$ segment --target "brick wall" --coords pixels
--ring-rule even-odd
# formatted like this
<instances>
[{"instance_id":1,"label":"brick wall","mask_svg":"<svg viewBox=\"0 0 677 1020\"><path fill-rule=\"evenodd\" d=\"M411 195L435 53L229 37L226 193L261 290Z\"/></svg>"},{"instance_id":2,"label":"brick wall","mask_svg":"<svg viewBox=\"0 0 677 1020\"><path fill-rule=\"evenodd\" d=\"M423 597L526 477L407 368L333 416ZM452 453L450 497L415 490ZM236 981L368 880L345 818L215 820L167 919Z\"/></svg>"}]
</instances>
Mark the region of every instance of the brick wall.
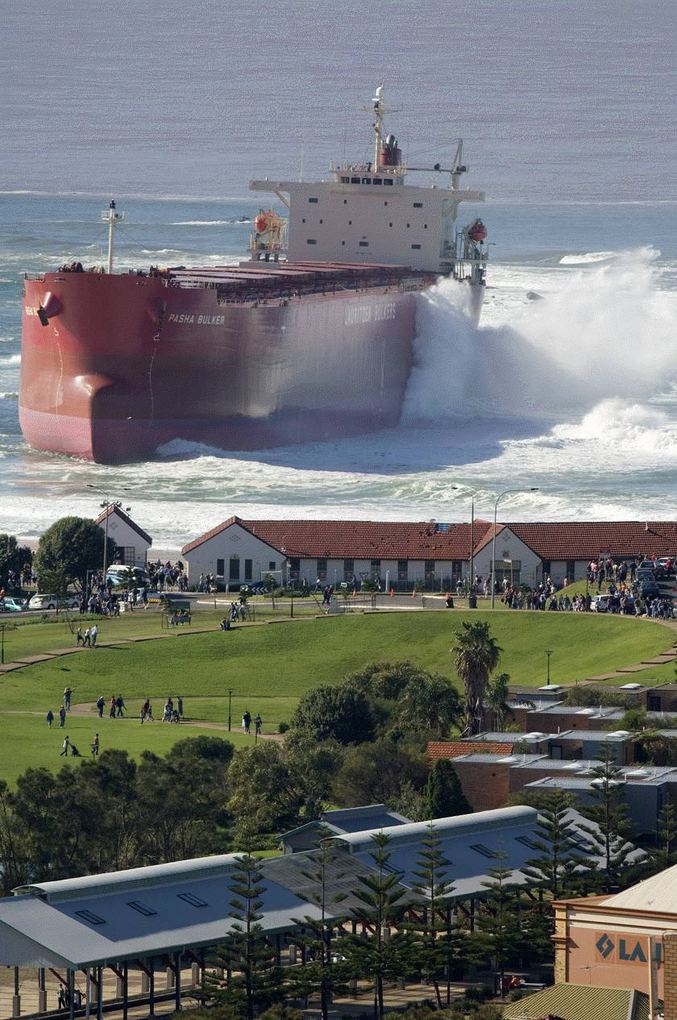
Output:
<instances>
[{"instance_id":1,"label":"brick wall","mask_svg":"<svg viewBox=\"0 0 677 1020\"><path fill-rule=\"evenodd\" d=\"M509 793L510 773L510 766L506 764L471 762L467 762L462 759L455 759L453 764L460 781L463 792L474 811L483 811L506 806Z\"/></svg>"},{"instance_id":2,"label":"brick wall","mask_svg":"<svg viewBox=\"0 0 677 1020\"><path fill-rule=\"evenodd\" d=\"M677 1020L677 935L670 935L664 934L663 939L664 983L664 1020Z\"/></svg>"}]
</instances>

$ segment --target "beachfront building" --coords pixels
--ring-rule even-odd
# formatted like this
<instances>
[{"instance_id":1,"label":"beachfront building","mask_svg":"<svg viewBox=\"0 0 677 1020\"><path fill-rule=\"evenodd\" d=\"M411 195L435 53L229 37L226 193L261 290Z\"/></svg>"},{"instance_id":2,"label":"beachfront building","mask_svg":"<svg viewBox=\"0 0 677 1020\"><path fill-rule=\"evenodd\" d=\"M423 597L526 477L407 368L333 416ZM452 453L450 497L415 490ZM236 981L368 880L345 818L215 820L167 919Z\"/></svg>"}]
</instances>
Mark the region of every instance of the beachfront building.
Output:
<instances>
[{"instance_id":1,"label":"beachfront building","mask_svg":"<svg viewBox=\"0 0 677 1020\"><path fill-rule=\"evenodd\" d=\"M121 563L128 566L145 567L147 559L148 551L152 544L152 539L129 515L122 507L110 503L97 518L95 522L116 544L116 554L113 562Z\"/></svg>"},{"instance_id":2,"label":"beachfront building","mask_svg":"<svg viewBox=\"0 0 677 1020\"><path fill-rule=\"evenodd\" d=\"M363 581L377 581L383 590L410 591L416 586L429 591L454 590L459 580L469 578L472 564L473 574L485 580L490 577L494 558L496 581L534 587L549 576L558 586L585 577L590 561L638 562L645 557L673 556L677 551L677 522L500 523L496 529L486 520L455 524L432 521L417 522L305 520L244 520L234 515L182 548L193 581L201 574L213 574L221 587L257 582L268 575L284 583L359 584Z\"/></svg>"},{"instance_id":3,"label":"beachfront building","mask_svg":"<svg viewBox=\"0 0 677 1020\"><path fill-rule=\"evenodd\" d=\"M417 584L429 590L450 590L464 574L470 551L470 525L440 525L435 522L411 522L247 520L234 516L185 546L180 552L188 564L191 583L201 574L214 574L219 586L234 586L259 581L268 575L285 583L316 585L360 584L367 580L380 584L383 589L410 590Z\"/></svg>"}]
</instances>

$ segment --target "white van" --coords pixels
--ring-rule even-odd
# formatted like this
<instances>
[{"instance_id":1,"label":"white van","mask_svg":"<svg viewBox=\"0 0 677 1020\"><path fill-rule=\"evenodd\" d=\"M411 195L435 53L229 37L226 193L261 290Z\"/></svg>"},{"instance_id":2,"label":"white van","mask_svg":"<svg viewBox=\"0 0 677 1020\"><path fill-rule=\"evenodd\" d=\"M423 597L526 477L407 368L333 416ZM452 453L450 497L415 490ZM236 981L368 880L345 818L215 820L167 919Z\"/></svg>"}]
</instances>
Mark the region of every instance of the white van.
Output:
<instances>
[{"instance_id":1,"label":"white van","mask_svg":"<svg viewBox=\"0 0 677 1020\"><path fill-rule=\"evenodd\" d=\"M138 587L146 585L150 582L145 569L138 567L132 567L120 564L108 566L106 576L106 581L111 583L115 586L126 586L130 570L132 571L134 579L133 584Z\"/></svg>"}]
</instances>

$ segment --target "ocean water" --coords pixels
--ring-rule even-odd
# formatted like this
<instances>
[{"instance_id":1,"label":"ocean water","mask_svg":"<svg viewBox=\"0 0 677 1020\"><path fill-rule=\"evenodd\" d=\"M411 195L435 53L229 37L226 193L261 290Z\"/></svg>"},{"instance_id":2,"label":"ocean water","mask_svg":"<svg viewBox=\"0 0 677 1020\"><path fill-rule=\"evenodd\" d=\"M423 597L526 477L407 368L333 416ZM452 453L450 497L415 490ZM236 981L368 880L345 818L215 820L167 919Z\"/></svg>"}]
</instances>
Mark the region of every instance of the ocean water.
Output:
<instances>
[{"instance_id":1,"label":"ocean water","mask_svg":"<svg viewBox=\"0 0 677 1020\"><path fill-rule=\"evenodd\" d=\"M473 493L478 514L490 517L497 492L530 488L501 500L502 516L515 519L654 518L674 516L677 479L677 115L675 111L677 4L655 0L639 5L621 0L490 0L461 11L439 1L375 0L367 7L348 0L339 9L321 0L185 5L129 0L116 11L97 0L73 0L67 10L36 0L2 5L5 59L0 64L0 115L5 143L0 148L0 528L32 539L62 513L95 514L101 493L122 498L161 549L174 548L229 515L467 520ZM392 124L412 164L449 160L457 135L465 136L469 183L487 189L487 205L463 210L468 221L480 210L490 229L491 265L482 321L475 330L463 315L462 291L448 281L420 300L416 364L399 428L343 441L242 454L224 453L177 441L148 463L109 468L30 451L18 431L21 277L77 258L88 264L102 261L107 237L98 215L114 196L127 215L118 237L119 266L211 263L241 255L258 205L245 190L249 176L319 176L330 159L369 152L369 117L358 109L384 79Z\"/></svg>"}]
</instances>

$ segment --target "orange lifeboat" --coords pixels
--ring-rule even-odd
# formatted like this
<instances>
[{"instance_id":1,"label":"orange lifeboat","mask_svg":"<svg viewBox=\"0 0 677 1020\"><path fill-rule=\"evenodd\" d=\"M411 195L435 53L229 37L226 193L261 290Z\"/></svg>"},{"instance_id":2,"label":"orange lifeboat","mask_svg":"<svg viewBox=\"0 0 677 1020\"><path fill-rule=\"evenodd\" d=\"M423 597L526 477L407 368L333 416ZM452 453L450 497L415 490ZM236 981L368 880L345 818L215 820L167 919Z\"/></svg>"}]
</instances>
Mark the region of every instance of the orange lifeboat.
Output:
<instances>
[{"instance_id":1,"label":"orange lifeboat","mask_svg":"<svg viewBox=\"0 0 677 1020\"><path fill-rule=\"evenodd\" d=\"M268 222L267 218L263 212L261 212L254 218L254 227L257 233L264 233L268 228Z\"/></svg>"},{"instance_id":2,"label":"orange lifeboat","mask_svg":"<svg viewBox=\"0 0 677 1020\"><path fill-rule=\"evenodd\" d=\"M482 219L476 219L467 229L468 236L474 243L481 243L487 238L487 231Z\"/></svg>"}]
</instances>

